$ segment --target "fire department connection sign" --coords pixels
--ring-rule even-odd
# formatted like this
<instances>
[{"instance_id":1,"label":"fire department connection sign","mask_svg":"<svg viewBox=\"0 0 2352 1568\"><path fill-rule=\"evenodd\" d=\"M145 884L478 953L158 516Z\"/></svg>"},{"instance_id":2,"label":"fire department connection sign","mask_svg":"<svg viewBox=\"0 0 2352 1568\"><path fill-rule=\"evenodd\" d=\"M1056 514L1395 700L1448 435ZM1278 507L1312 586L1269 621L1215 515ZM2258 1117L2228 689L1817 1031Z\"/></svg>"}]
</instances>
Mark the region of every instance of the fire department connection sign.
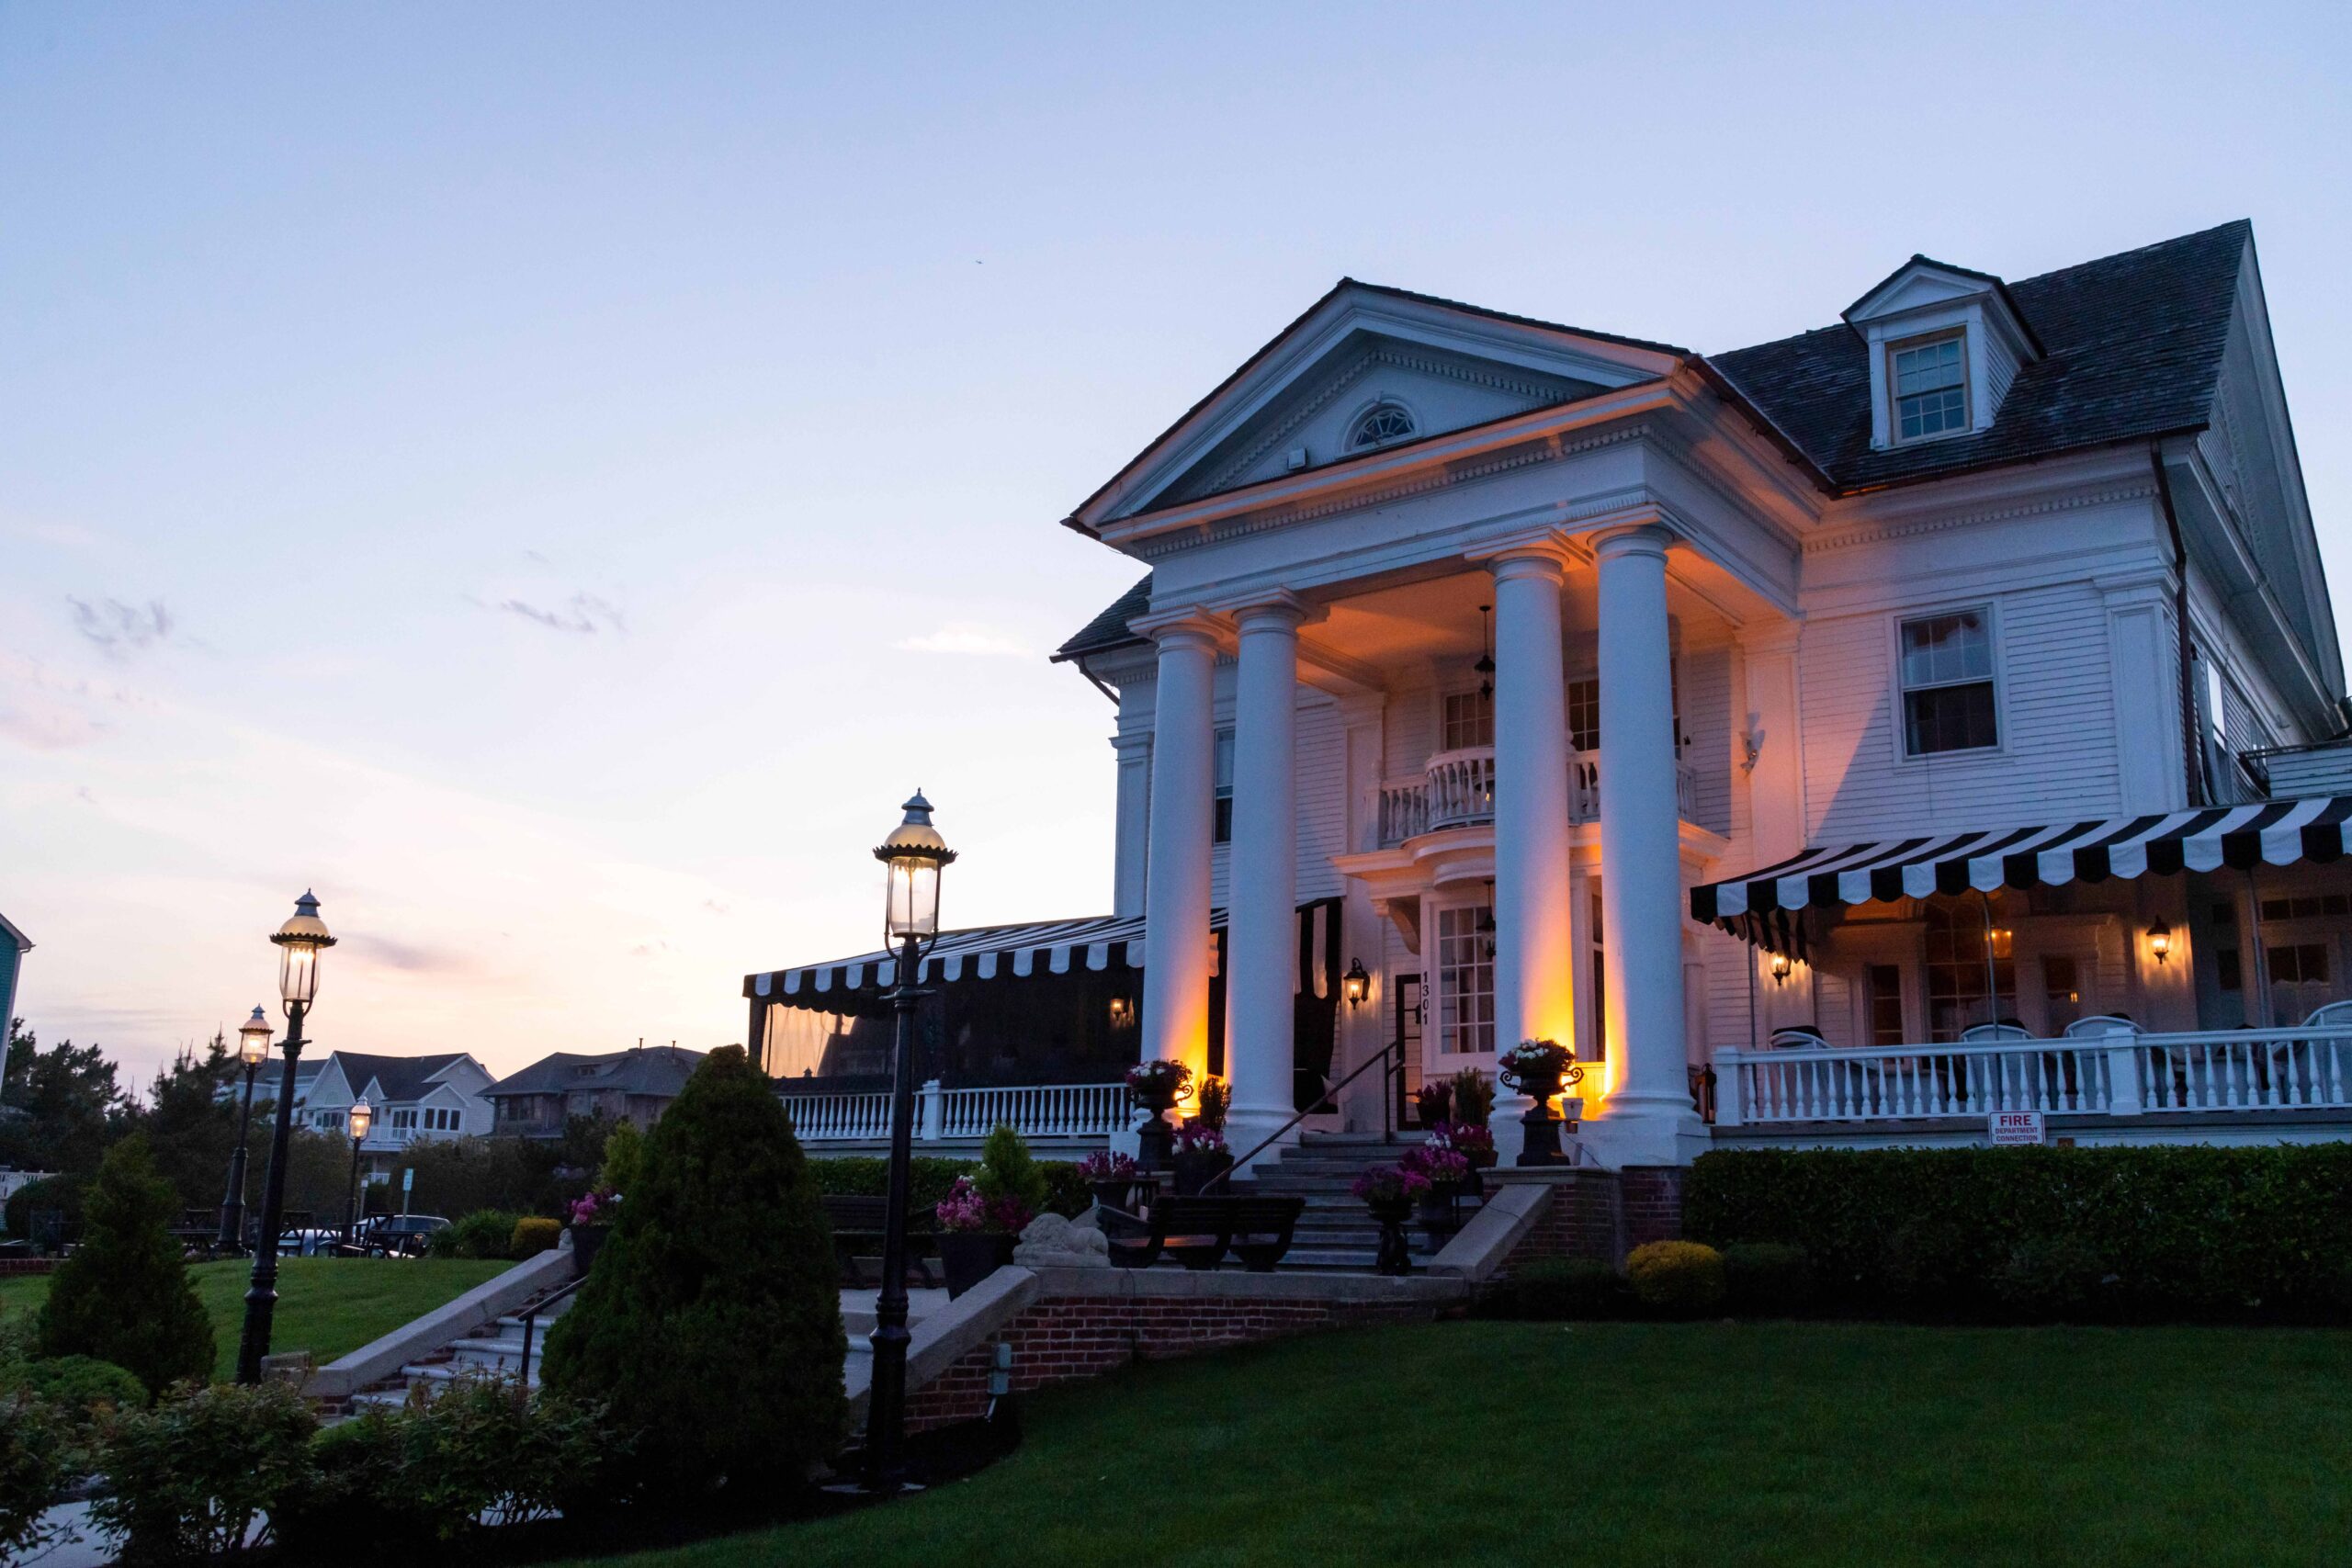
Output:
<instances>
[{"instance_id":1,"label":"fire department connection sign","mask_svg":"<svg viewBox=\"0 0 2352 1568\"><path fill-rule=\"evenodd\" d=\"M1993 1112L1989 1120L1990 1139L1993 1146L2040 1145L2046 1142L2043 1116L2040 1111Z\"/></svg>"}]
</instances>

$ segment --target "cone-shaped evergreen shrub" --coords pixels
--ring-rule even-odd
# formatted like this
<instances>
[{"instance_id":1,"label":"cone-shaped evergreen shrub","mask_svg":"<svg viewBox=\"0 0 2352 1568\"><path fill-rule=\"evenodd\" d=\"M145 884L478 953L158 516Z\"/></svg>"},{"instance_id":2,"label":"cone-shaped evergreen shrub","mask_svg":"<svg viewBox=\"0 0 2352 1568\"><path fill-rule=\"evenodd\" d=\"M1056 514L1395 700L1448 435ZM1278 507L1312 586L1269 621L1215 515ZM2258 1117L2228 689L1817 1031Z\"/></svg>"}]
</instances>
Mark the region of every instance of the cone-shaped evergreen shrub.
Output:
<instances>
[{"instance_id":1,"label":"cone-shaped evergreen shrub","mask_svg":"<svg viewBox=\"0 0 2352 1568\"><path fill-rule=\"evenodd\" d=\"M169 1232L178 1213L178 1194L159 1176L144 1136L134 1132L109 1149L87 1196L83 1243L58 1269L38 1323L38 1344L43 1357L82 1355L114 1363L136 1375L153 1393L177 1382L208 1378L215 1359L214 1332L187 1275L180 1244Z\"/></svg>"},{"instance_id":2,"label":"cone-shaped evergreen shrub","mask_svg":"<svg viewBox=\"0 0 2352 1568\"><path fill-rule=\"evenodd\" d=\"M1049 1196L1047 1178L1015 1129L1001 1123L992 1130L984 1144L981 1165L974 1182L983 1196L992 1200L1013 1199L1034 1216L1046 1211Z\"/></svg>"},{"instance_id":3,"label":"cone-shaped evergreen shrub","mask_svg":"<svg viewBox=\"0 0 2352 1568\"><path fill-rule=\"evenodd\" d=\"M775 1094L738 1047L711 1052L647 1138L639 1173L581 1292L550 1330L542 1374L551 1391L608 1404L612 1425L639 1433L639 1465L647 1489L678 1498L729 1480L763 1488L797 1480L835 1453L846 1425L842 1368L846 1348L831 1237L813 1179Z\"/></svg>"}]
</instances>

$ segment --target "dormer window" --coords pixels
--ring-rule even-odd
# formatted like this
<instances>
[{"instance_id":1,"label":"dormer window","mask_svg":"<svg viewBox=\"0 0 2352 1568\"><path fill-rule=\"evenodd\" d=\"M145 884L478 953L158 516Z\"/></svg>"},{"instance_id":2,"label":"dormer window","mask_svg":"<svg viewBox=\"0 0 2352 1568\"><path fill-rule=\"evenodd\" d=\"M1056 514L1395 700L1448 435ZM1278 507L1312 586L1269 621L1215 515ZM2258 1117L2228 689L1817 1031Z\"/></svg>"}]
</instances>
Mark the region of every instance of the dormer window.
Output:
<instances>
[{"instance_id":1,"label":"dormer window","mask_svg":"<svg viewBox=\"0 0 2352 1568\"><path fill-rule=\"evenodd\" d=\"M1363 451L1408 439L1416 434L1416 424L1410 412L1399 403L1383 400L1360 415L1351 429L1348 440L1348 451L1352 452Z\"/></svg>"},{"instance_id":2,"label":"dormer window","mask_svg":"<svg viewBox=\"0 0 2352 1568\"><path fill-rule=\"evenodd\" d=\"M1894 415L1897 442L1909 442L1968 429L1966 357L1964 333L1953 333L1928 339L1898 343L1889 346L1890 379L1894 401Z\"/></svg>"}]
</instances>

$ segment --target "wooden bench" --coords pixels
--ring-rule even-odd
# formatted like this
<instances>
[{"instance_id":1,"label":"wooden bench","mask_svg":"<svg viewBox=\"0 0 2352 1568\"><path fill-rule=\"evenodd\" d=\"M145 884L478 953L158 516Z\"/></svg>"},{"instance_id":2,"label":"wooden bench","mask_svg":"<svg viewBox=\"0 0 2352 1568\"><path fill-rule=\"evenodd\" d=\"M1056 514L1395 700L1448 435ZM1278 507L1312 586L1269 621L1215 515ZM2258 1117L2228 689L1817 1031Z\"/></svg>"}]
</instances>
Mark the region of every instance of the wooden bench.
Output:
<instances>
[{"instance_id":1,"label":"wooden bench","mask_svg":"<svg viewBox=\"0 0 2352 1568\"><path fill-rule=\"evenodd\" d=\"M832 1234L837 1265L852 1289L865 1289L865 1278L860 1258L880 1258L889 1207L886 1196L821 1195L820 1201ZM910 1224L907 1239L908 1256L925 1288L936 1286L928 1260L936 1251L931 1235L914 1231Z\"/></svg>"},{"instance_id":2,"label":"wooden bench","mask_svg":"<svg viewBox=\"0 0 2352 1568\"><path fill-rule=\"evenodd\" d=\"M1143 1217L1107 1208L1096 1211L1116 1267L1148 1268L1165 1252L1189 1270L1204 1271L1216 1269L1229 1249L1249 1272L1271 1272L1288 1250L1305 1201L1301 1197L1209 1197L1160 1198Z\"/></svg>"}]
</instances>

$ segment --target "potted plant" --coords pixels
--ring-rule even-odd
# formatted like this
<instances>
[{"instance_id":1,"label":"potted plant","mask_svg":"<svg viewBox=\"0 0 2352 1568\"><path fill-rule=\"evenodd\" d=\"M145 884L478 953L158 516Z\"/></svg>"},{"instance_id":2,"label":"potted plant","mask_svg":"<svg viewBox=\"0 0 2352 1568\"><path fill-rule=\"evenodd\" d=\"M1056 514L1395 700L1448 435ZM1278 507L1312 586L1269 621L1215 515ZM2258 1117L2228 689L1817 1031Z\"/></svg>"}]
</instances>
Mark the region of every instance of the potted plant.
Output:
<instances>
[{"instance_id":1,"label":"potted plant","mask_svg":"<svg viewBox=\"0 0 2352 1568\"><path fill-rule=\"evenodd\" d=\"M1015 1198L988 1198L970 1177L957 1177L947 1196L935 1205L936 1247L951 1300L1010 1262L1020 1233L1035 1216Z\"/></svg>"},{"instance_id":2,"label":"potted plant","mask_svg":"<svg viewBox=\"0 0 2352 1568\"><path fill-rule=\"evenodd\" d=\"M1385 1275L1404 1275L1410 1272L1409 1254L1403 1225L1419 1195L1430 1188L1429 1179L1419 1172L1394 1165L1367 1167L1356 1179L1350 1190L1365 1203L1381 1227L1374 1271Z\"/></svg>"},{"instance_id":3,"label":"potted plant","mask_svg":"<svg viewBox=\"0 0 2352 1568\"><path fill-rule=\"evenodd\" d=\"M1575 1062L1573 1051L1548 1039L1529 1039L1502 1053L1498 1061L1498 1075L1505 1084L1531 1097L1532 1104L1521 1118L1526 1134L1517 1165L1538 1166L1566 1163L1560 1145L1560 1121L1549 1103L1566 1086L1581 1082L1585 1069Z\"/></svg>"},{"instance_id":4,"label":"potted plant","mask_svg":"<svg viewBox=\"0 0 2352 1568\"><path fill-rule=\"evenodd\" d=\"M1486 1075L1476 1069L1465 1067L1456 1072L1448 1081L1451 1091L1453 1120L1457 1123L1486 1123L1491 1116L1494 1100L1492 1084Z\"/></svg>"},{"instance_id":5,"label":"potted plant","mask_svg":"<svg viewBox=\"0 0 2352 1568\"><path fill-rule=\"evenodd\" d=\"M1206 1124L1202 1118L1186 1119L1177 1134L1173 1153L1174 1186L1177 1196L1198 1196L1211 1180L1232 1166L1233 1160L1222 1131Z\"/></svg>"},{"instance_id":6,"label":"potted plant","mask_svg":"<svg viewBox=\"0 0 2352 1568\"><path fill-rule=\"evenodd\" d=\"M1452 1148L1433 1145L1408 1150L1397 1162L1400 1168L1420 1175L1428 1184L1425 1190L1416 1193L1417 1219L1433 1249L1442 1246L1459 1228L1457 1200L1476 1178L1467 1158Z\"/></svg>"},{"instance_id":7,"label":"potted plant","mask_svg":"<svg viewBox=\"0 0 2352 1568\"><path fill-rule=\"evenodd\" d=\"M1471 1169L1469 1190L1475 1194L1483 1189L1476 1172L1493 1168L1498 1159L1491 1131L1484 1122L1452 1122L1441 1125L1430 1134L1429 1146L1452 1149L1464 1156Z\"/></svg>"},{"instance_id":8,"label":"potted plant","mask_svg":"<svg viewBox=\"0 0 2352 1568\"><path fill-rule=\"evenodd\" d=\"M573 1269L577 1276L585 1279L617 1214L622 1199L617 1191L594 1190L569 1204L568 1216L572 1240Z\"/></svg>"},{"instance_id":9,"label":"potted plant","mask_svg":"<svg viewBox=\"0 0 2352 1568\"><path fill-rule=\"evenodd\" d=\"M1184 1063L1164 1059L1152 1059L1126 1070L1125 1084L1133 1101L1148 1114L1139 1130L1138 1165L1148 1171L1168 1168L1174 1134L1163 1117L1191 1090L1193 1072Z\"/></svg>"},{"instance_id":10,"label":"potted plant","mask_svg":"<svg viewBox=\"0 0 2352 1568\"><path fill-rule=\"evenodd\" d=\"M1089 1154L1077 1162L1077 1173L1087 1183L1099 1205L1128 1213L1135 1211L1134 1194L1138 1170L1136 1161L1123 1153L1098 1151Z\"/></svg>"},{"instance_id":11,"label":"potted plant","mask_svg":"<svg viewBox=\"0 0 2352 1568\"><path fill-rule=\"evenodd\" d=\"M1418 1120L1424 1128L1434 1129L1450 1120L1452 1091L1450 1080L1441 1078L1425 1081L1414 1093Z\"/></svg>"}]
</instances>

